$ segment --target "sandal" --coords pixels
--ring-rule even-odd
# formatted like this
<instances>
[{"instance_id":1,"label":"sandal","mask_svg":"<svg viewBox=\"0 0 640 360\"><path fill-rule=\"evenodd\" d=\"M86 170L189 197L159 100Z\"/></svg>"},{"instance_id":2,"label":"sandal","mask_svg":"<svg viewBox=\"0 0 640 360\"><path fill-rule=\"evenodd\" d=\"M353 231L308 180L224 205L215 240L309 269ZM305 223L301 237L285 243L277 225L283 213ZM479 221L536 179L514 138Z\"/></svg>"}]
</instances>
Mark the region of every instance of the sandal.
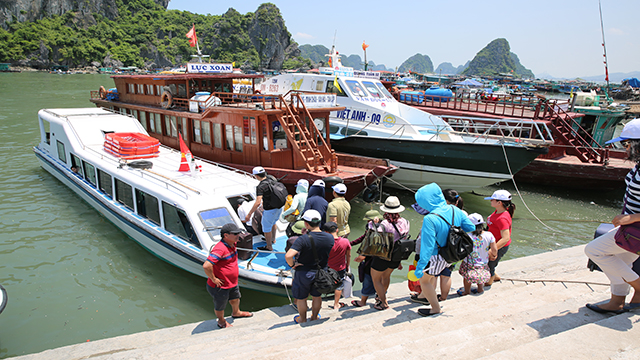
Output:
<instances>
[{"instance_id":1,"label":"sandal","mask_svg":"<svg viewBox=\"0 0 640 360\"><path fill-rule=\"evenodd\" d=\"M351 302L352 306L357 307L362 307L366 305L360 305L360 301L358 300L352 300Z\"/></svg>"},{"instance_id":2,"label":"sandal","mask_svg":"<svg viewBox=\"0 0 640 360\"><path fill-rule=\"evenodd\" d=\"M383 304L381 303L377 303L379 304L374 305L374 309L379 310L385 310L389 308L389 306L383 306Z\"/></svg>"},{"instance_id":3,"label":"sandal","mask_svg":"<svg viewBox=\"0 0 640 360\"><path fill-rule=\"evenodd\" d=\"M465 293L465 289L463 288L459 288L461 289L458 289L456 293L457 293L457 295L461 297L467 295L469 295Z\"/></svg>"}]
</instances>

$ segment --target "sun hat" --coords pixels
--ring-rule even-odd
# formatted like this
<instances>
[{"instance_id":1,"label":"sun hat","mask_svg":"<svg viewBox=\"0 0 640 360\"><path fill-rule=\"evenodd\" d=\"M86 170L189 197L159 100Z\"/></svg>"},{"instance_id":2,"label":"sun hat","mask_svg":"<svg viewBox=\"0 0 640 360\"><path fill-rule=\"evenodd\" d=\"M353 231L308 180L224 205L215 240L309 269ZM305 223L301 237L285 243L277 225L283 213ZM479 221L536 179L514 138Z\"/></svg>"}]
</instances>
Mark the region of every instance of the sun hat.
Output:
<instances>
[{"instance_id":1,"label":"sun hat","mask_svg":"<svg viewBox=\"0 0 640 360\"><path fill-rule=\"evenodd\" d=\"M486 197L483 199L488 200L489 200L510 201L512 198L511 194L506 190L498 190L493 193L491 197Z\"/></svg>"},{"instance_id":2,"label":"sun hat","mask_svg":"<svg viewBox=\"0 0 640 360\"><path fill-rule=\"evenodd\" d=\"M334 185L332 188L337 194L342 195L346 194L347 190L347 188L345 184L341 183Z\"/></svg>"},{"instance_id":3,"label":"sun hat","mask_svg":"<svg viewBox=\"0 0 640 360\"><path fill-rule=\"evenodd\" d=\"M410 206L419 214L421 215L425 215L429 214L429 211L421 207L418 203L414 203L414 204Z\"/></svg>"},{"instance_id":4,"label":"sun hat","mask_svg":"<svg viewBox=\"0 0 640 360\"><path fill-rule=\"evenodd\" d=\"M363 220L373 220L375 217L382 218L382 215L376 210L370 210L366 212L364 217Z\"/></svg>"},{"instance_id":5,"label":"sun hat","mask_svg":"<svg viewBox=\"0 0 640 360\"><path fill-rule=\"evenodd\" d=\"M253 168L252 173L254 175L261 175L266 173L265 169L263 167L259 166Z\"/></svg>"},{"instance_id":6,"label":"sun hat","mask_svg":"<svg viewBox=\"0 0 640 360\"><path fill-rule=\"evenodd\" d=\"M640 139L640 118L638 118L630 121L625 125L619 137L610 140L604 143L609 144L615 142L631 139Z\"/></svg>"},{"instance_id":7,"label":"sun hat","mask_svg":"<svg viewBox=\"0 0 640 360\"><path fill-rule=\"evenodd\" d=\"M303 215L302 219L307 222L312 223L319 223L321 220L321 216L319 212L317 210L309 209Z\"/></svg>"},{"instance_id":8,"label":"sun hat","mask_svg":"<svg viewBox=\"0 0 640 360\"><path fill-rule=\"evenodd\" d=\"M395 196L389 196L385 201L385 202L380 208L383 212L392 213L399 213L403 211L404 211L405 207L401 205L399 199Z\"/></svg>"},{"instance_id":9,"label":"sun hat","mask_svg":"<svg viewBox=\"0 0 640 360\"><path fill-rule=\"evenodd\" d=\"M220 235L222 236L227 233L234 234L239 234L243 232L240 228L238 228L236 224L232 223L228 223L228 224L223 225L220 231Z\"/></svg>"},{"instance_id":10,"label":"sun hat","mask_svg":"<svg viewBox=\"0 0 640 360\"><path fill-rule=\"evenodd\" d=\"M473 214L468 215L468 219L475 225L479 225L484 223L484 219L483 218L480 214L476 213L471 213Z\"/></svg>"},{"instance_id":11,"label":"sun hat","mask_svg":"<svg viewBox=\"0 0 640 360\"><path fill-rule=\"evenodd\" d=\"M291 228L293 232L294 233L300 235L302 234L304 228L305 228L303 220L299 220L295 222Z\"/></svg>"},{"instance_id":12,"label":"sun hat","mask_svg":"<svg viewBox=\"0 0 640 360\"><path fill-rule=\"evenodd\" d=\"M313 186L319 186L324 188L325 186L326 188L325 182L322 180L319 179L317 180L313 183Z\"/></svg>"}]
</instances>

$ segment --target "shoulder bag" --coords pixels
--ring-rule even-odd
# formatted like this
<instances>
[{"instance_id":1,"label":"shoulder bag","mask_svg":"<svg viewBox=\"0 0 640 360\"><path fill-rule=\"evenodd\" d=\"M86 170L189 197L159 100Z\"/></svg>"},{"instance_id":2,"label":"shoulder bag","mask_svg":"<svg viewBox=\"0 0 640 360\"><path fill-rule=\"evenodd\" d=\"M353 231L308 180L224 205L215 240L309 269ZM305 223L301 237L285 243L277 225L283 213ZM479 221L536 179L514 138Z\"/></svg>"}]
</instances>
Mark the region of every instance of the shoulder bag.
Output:
<instances>
[{"instance_id":1,"label":"shoulder bag","mask_svg":"<svg viewBox=\"0 0 640 360\"><path fill-rule=\"evenodd\" d=\"M364 256L374 256L389 261L391 260L390 256L393 244L393 234L387 233L383 228L382 231L378 230L379 225L375 224L373 229L367 228L361 246L358 248L357 253Z\"/></svg>"},{"instance_id":2,"label":"shoulder bag","mask_svg":"<svg viewBox=\"0 0 640 360\"><path fill-rule=\"evenodd\" d=\"M459 226L454 226L455 209L452 209L452 221L450 223L439 214L433 213L446 222L450 227L447 238L447 242L444 247L440 247L436 240L436 244L439 248L438 253L447 263L452 264L462 260L472 253L473 249L473 241L467 233Z\"/></svg>"},{"instance_id":3,"label":"shoulder bag","mask_svg":"<svg viewBox=\"0 0 640 360\"><path fill-rule=\"evenodd\" d=\"M625 250L640 255L640 222L636 222L626 225L621 225L614 236L615 242L618 246ZM625 199L623 207L623 214L627 203L627 198L625 195Z\"/></svg>"},{"instance_id":4,"label":"shoulder bag","mask_svg":"<svg viewBox=\"0 0 640 360\"><path fill-rule=\"evenodd\" d=\"M310 231L308 234L311 244L316 264L317 272L314 281L314 285L318 291L322 294L326 294L333 293L341 284L342 286L343 279L340 278L339 273L335 270L328 267L324 269L320 267L316 249L314 241L312 236Z\"/></svg>"}]
</instances>

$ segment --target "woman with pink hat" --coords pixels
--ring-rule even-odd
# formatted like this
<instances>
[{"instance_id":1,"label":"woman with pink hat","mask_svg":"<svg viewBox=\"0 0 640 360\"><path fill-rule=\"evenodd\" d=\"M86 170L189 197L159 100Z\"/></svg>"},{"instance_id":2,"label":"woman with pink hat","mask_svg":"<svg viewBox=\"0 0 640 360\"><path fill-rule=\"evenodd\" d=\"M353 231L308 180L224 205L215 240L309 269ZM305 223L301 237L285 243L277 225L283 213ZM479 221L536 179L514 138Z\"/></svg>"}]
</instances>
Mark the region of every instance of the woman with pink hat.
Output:
<instances>
[{"instance_id":1,"label":"woman with pink hat","mask_svg":"<svg viewBox=\"0 0 640 360\"><path fill-rule=\"evenodd\" d=\"M495 210L487 219L488 230L492 233L496 240L496 245L498 250L497 254L490 255L488 263L491 277L485 286L491 286L494 281L500 281L500 277L496 275L495 270L501 258L506 254L511 243L512 219L516 207L512 200L512 195L506 190L498 190L493 193L491 197L486 197L485 200L491 200L491 205Z\"/></svg>"}]
</instances>

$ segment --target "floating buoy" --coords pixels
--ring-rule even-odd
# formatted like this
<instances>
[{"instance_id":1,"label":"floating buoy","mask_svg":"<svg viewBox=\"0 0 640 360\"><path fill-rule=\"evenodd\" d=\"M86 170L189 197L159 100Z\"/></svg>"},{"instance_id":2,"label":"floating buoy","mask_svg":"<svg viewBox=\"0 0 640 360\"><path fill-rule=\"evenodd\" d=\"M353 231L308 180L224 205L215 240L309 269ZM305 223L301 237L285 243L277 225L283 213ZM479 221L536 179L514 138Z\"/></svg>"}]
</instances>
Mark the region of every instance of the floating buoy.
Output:
<instances>
[{"instance_id":1,"label":"floating buoy","mask_svg":"<svg viewBox=\"0 0 640 360\"><path fill-rule=\"evenodd\" d=\"M375 199L379 197L380 193L378 186L375 183L370 185L363 191L362 198L364 202L370 203L374 201L375 201Z\"/></svg>"},{"instance_id":2,"label":"floating buoy","mask_svg":"<svg viewBox=\"0 0 640 360\"><path fill-rule=\"evenodd\" d=\"M172 104L172 96L170 92L168 91L164 91L161 95L161 106L166 109L167 109L171 108Z\"/></svg>"}]
</instances>

